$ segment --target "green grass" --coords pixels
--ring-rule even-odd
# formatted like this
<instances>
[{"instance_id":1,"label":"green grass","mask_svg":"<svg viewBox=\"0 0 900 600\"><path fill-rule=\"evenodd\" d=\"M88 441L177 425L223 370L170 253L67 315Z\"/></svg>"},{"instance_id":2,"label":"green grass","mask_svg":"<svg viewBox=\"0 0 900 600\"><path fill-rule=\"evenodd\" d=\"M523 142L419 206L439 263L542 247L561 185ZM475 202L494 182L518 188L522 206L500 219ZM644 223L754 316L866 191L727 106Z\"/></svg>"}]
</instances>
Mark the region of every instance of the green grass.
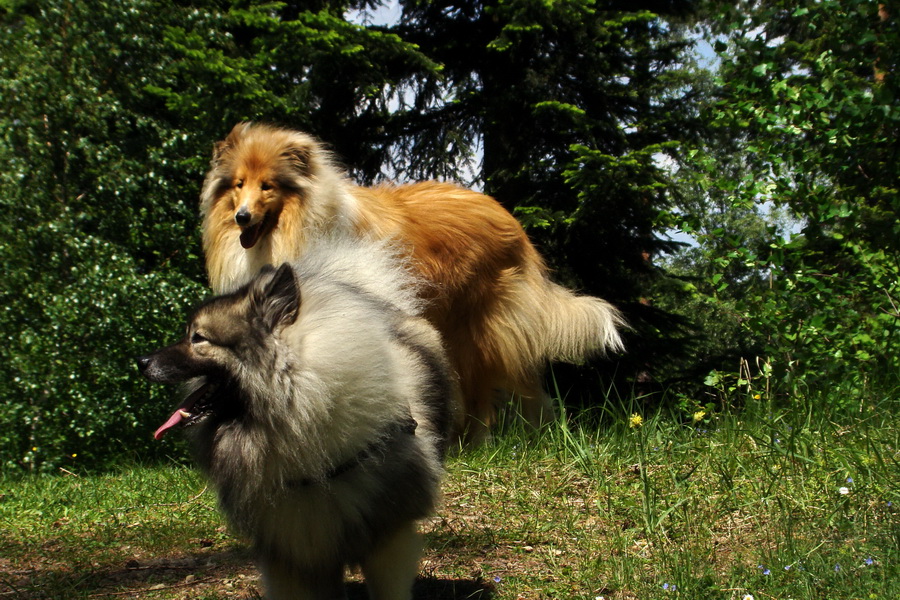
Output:
<instances>
[{"instance_id":1,"label":"green grass","mask_svg":"<svg viewBox=\"0 0 900 600\"><path fill-rule=\"evenodd\" d=\"M739 599L748 594L759 599L900 599L900 428L895 395L887 394L839 412L827 403L801 402L779 409L752 397L742 411L704 415L700 420L666 411L642 414L642 425L633 428L628 421L641 403L631 400L578 419L563 417L540 434L512 428L481 447L464 450L449 460L444 503L436 516L423 525L428 541L417 598L570 599ZM111 475L4 476L0 495L0 598L183 598L259 598L259 581L245 548L223 526L212 494L194 470L173 466L125 468ZM365 597L358 583L351 588L351 598Z\"/></svg>"}]
</instances>

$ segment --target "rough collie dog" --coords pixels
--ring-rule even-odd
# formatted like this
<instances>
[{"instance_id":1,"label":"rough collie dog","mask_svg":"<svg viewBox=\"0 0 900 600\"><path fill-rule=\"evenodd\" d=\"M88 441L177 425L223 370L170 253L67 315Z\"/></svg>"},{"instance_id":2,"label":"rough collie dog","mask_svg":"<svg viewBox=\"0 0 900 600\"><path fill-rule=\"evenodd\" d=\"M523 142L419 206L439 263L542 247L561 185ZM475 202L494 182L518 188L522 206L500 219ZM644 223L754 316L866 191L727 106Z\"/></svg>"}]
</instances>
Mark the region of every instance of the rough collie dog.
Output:
<instances>
[{"instance_id":1,"label":"rough collie dog","mask_svg":"<svg viewBox=\"0 0 900 600\"><path fill-rule=\"evenodd\" d=\"M404 185L356 186L336 166L322 144L304 133L263 124L238 123L224 141L217 142L201 194L204 251L211 287L219 293L232 290L251 279L266 264L280 264L303 255L311 235L340 230L361 237L393 240L402 247L429 285L423 293L428 304L426 315L442 334L451 361L461 380L466 420L457 426L476 438L495 422L499 403L513 395L521 400L522 415L536 425L553 409L542 387L542 373L548 361L579 361L590 355L622 350L622 342L617 329L624 324L619 312L603 299L578 295L550 281L544 262L515 218L491 197L446 183L429 182Z\"/></svg>"},{"instance_id":2,"label":"rough collie dog","mask_svg":"<svg viewBox=\"0 0 900 600\"><path fill-rule=\"evenodd\" d=\"M428 515L437 501L457 384L435 328L420 315L421 301L415 292L415 279L386 245L354 239L333 239L312 245L298 262L267 268L239 290L207 301L192 314L182 340L137 360L140 369L151 381L170 384L187 383L185 398L155 434L158 439L175 427L184 428L198 461L217 491L220 506L232 526L252 541L270 600L317 600L345 598L343 579L346 564L361 566L372 599L409 600L423 545L415 521Z\"/></svg>"}]
</instances>

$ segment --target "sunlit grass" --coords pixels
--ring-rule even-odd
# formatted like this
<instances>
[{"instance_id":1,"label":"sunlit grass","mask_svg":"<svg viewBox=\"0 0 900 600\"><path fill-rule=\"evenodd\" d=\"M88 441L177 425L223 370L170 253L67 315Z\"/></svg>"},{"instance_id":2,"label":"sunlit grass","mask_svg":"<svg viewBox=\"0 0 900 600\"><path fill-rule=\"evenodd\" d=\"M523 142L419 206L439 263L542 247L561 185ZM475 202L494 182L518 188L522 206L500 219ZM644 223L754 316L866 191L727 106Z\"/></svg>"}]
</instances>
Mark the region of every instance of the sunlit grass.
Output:
<instances>
[{"instance_id":1,"label":"sunlit grass","mask_svg":"<svg viewBox=\"0 0 900 600\"><path fill-rule=\"evenodd\" d=\"M765 398L752 398L740 413L635 413L633 400L602 408L601 427L589 429L566 417L530 442L524 434L509 435L462 457L453 469L464 465L466 477L453 476L448 487L458 493L478 496L464 503L479 507L480 518L469 527L500 536L494 548L528 545L539 559L524 560L521 570L511 566L498 587L499 597L656 598L739 598L749 594L757 598L900 598L897 563L900 534L897 510L900 446L895 418L897 402L889 397L848 415L796 405L773 410Z\"/></svg>"},{"instance_id":2,"label":"sunlit grass","mask_svg":"<svg viewBox=\"0 0 900 600\"><path fill-rule=\"evenodd\" d=\"M441 597L510 599L567 598L583 599L824 598L894 599L900 596L900 518L897 508L900 497L900 429L896 422L898 400L889 394L846 411L806 400L778 408L765 397L749 397L740 412L645 410L639 397L613 401L588 415L566 415L539 433L512 425L483 446L464 450L449 460L444 502L435 517L423 525L429 542L422 568L426 582L468 582L472 585L443 584ZM175 466L133 467L105 476L5 477L0 495L0 593L13 598L102 598L135 591L157 598L256 598L260 589L248 555L222 525L213 496L193 470ZM364 597L357 585L350 597Z\"/></svg>"}]
</instances>

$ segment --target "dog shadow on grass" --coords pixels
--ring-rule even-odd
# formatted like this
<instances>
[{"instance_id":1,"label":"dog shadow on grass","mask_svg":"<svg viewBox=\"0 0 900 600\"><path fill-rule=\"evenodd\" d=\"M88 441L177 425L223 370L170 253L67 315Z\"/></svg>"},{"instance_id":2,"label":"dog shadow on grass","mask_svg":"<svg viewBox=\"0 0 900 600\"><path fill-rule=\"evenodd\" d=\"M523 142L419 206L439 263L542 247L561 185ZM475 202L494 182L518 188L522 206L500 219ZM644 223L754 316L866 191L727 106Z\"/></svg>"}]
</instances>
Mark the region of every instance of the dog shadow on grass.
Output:
<instances>
[{"instance_id":1,"label":"dog shadow on grass","mask_svg":"<svg viewBox=\"0 0 900 600\"><path fill-rule=\"evenodd\" d=\"M83 566L37 563L30 565L19 565L15 571L6 571L6 565L0 560L0 597L8 596L31 600L42 598L61 599L75 597L111 598L157 592L170 593L204 594L214 597L235 597L245 600L261 600L262 591L258 573L246 549L233 549L208 554L159 557L151 559L125 559L120 564L95 564L88 569ZM480 580L457 580L421 575L415 582L413 600L492 600L495 596L493 585ZM348 600L369 600L365 586L361 581L349 581L347 585Z\"/></svg>"},{"instance_id":2,"label":"dog shadow on grass","mask_svg":"<svg viewBox=\"0 0 900 600\"><path fill-rule=\"evenodd\" d=\"M495 597L493 586L481 580L458 580L429 577L419 577L415 583L412 596L414 600L491 600ZM369 598L364 582L350 582L347 586L348 600L368 600Z\"/></svg>"}]
</instances>

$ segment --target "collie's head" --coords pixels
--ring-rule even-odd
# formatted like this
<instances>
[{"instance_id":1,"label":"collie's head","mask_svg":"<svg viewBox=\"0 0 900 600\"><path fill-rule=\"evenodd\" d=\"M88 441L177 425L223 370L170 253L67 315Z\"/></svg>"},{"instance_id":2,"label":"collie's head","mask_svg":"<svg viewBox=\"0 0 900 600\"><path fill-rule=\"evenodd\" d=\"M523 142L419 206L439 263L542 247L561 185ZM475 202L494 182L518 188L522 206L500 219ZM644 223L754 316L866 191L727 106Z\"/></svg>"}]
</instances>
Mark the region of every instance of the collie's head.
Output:
<instances>
[{"instance_id":1,"label":"collie's head","mask_svg":"<svg viewBox=\"0 0 900 600\"><path fill-rule=\"evenodd\" d=\"M298 202L312 191L318 171L328 168L329 160L326 152L314 138L300 132L254 123L238 123L225 139L215 144L210 169L205 179L201 196L201 212L205 218L215 211L220 225L240 228L240 245L246 249L252 248L275 228L287 203Z\"/></svg>"}]
</instances>

